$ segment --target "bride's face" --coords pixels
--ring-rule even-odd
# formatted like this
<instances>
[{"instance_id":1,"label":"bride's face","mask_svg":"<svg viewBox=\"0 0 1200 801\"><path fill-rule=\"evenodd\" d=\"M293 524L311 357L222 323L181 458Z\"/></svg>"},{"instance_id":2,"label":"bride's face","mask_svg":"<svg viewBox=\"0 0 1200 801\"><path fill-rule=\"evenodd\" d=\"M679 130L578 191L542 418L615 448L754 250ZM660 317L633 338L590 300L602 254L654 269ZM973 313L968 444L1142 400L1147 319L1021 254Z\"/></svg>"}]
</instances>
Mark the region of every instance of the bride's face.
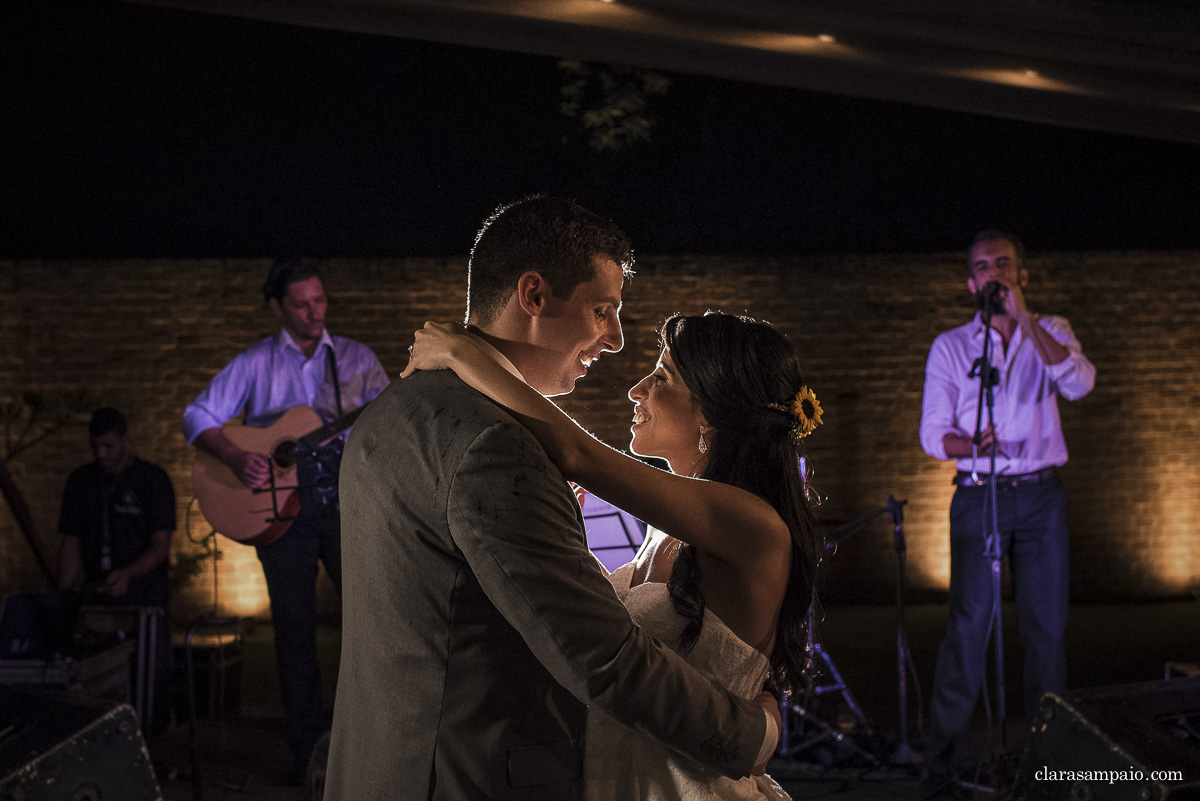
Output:
<instances>
[{"instance_id":1,"label":"bride's face","mask_svg":"<svg viewBox=\"0 0 1200 801\"><path fill-rule=\"evenodd\" d=\"M687 475L700 459L698 446L701 426L704 422L704 418L679 374L669 352L664 349L653 372L642 380L629 391L629 399L634 402L631 449L634 454L664 458L670 463L673 472Z\"/></svg>"}]
</instances>

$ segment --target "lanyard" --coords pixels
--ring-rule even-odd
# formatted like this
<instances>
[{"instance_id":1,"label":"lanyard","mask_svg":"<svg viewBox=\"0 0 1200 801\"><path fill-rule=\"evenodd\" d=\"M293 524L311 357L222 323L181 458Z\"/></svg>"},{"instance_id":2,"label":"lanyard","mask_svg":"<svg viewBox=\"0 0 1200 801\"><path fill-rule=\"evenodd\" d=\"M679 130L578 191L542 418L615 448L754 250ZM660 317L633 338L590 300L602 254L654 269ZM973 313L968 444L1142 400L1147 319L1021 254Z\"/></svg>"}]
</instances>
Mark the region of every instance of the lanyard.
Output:
<instances>
[{"instance_id":1,"label":"lanyard","mask_svg":"<svg viewBox=\"0 0 1200 801\"><path fill-rule=\"evenodd\" d=\"M117 475L104 487L102 503L102 530L100 566L101 570L106 573L112 570L112 542L111 521L113 500L122 476Z\"/></svg>"}]
</instances>

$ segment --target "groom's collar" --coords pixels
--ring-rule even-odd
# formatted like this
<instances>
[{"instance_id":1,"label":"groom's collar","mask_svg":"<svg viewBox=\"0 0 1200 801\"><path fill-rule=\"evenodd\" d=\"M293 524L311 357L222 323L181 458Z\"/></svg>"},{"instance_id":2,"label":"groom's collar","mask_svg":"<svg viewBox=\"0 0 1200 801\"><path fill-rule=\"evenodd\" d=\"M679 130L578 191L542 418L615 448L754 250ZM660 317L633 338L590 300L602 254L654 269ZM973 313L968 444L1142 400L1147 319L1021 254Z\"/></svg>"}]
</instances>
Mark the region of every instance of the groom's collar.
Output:
<instances>
[{"instance_id":1,"label":"groom's collar","mask_svg":"<svg viewBox=\"0 0 1200 801\"><path fill-rule=\"evenodd\" d=\"M483 338L470 331L466 332L490 355L505 369L528 385L528 382L521 373L504 354Z\"/></svg>"}]
</instances>

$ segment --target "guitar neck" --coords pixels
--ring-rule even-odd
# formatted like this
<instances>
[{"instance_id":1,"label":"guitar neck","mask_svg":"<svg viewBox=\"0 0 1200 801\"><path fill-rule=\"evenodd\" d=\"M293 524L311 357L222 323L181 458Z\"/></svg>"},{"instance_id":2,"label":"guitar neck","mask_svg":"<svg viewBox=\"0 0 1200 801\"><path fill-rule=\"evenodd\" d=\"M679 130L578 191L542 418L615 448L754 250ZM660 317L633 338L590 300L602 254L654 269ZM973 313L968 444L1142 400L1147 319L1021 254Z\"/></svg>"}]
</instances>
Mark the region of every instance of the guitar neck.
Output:
<instances>
[{"instance_id":1,"label":"guitar neck","mask_svg":"<svg viewBox=\"0 0 1200 801\"><path fill-rule=\"evenodd\" d=\"M298 439L297 444L297 450L309 450L332 438L352 425L366 407L365 404Z\"/></svg>"}]
</instances>

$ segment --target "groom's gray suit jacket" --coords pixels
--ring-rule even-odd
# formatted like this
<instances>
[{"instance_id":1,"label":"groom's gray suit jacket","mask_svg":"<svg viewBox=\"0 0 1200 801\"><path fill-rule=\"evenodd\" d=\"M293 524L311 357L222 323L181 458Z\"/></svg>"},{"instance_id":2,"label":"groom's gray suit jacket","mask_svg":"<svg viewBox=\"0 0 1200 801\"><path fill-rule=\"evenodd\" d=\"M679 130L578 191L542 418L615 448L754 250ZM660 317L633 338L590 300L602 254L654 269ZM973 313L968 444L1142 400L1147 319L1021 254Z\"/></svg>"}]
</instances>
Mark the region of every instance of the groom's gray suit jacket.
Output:
<instances>
[{"instance_id":1,"label":"groom's gray suit jacket","mask_svg":"<svg viewBox=\"0 0 1200 801\"><path fill-rule=\"evenodd\" d=\"M679 657L635 627L587 548L579 508L570 488L533 437L509 415L447 371L425 372L392 384L368 407L354 427L341 462L343 642L325 797L327 801L521 799L545 801L582 798L582 737L586 704L593 704L725 774L748 774L764 736L765 718L759 706L733 697L687 667Z\"/></svg>"}]
</instances>

